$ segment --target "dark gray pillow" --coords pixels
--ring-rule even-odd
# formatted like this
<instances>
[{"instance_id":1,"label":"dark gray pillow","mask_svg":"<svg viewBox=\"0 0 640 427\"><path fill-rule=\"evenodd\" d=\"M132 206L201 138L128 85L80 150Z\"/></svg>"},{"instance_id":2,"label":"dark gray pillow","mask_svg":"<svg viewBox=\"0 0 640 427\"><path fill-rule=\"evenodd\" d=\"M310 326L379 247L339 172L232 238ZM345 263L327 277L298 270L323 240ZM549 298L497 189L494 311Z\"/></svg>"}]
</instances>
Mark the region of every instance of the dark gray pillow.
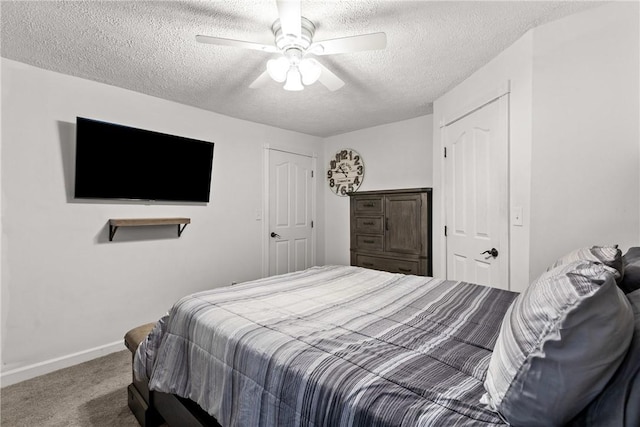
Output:
<instances>
[{"instance_id":1,"label":"dark gray pillow","mask_svg":"<svg viewBox=\"0 0 640 427\"><path fill-rule=\"evenodd\" d=\"M505 315L490 361L484 384L486 392L481 400L510 424L517 426L547 426L564 425L584 409L604 388L624 359L633 334L633 314L628 300L614 280L615 270L600 263L582 260L563 265L543 274L516 298Z\"/></svg>"},{"instance_id":2,"label":"dark gray pillow","mask_svg":"<svg viewBox=\"0 0 640 427\"><path fill-rule=\"evenodd\" d=\"M634 334L628 351L621 365L603 391L572 421L571 426L576 427L592 426L597 427L601 426L618 427L635 427L640 426L640 289L627 295L634 314Z\"/></svg>"},{"instance_id":3,"label":"dark gray pillow","mask_svg":"<svg viewBox=\"0 0 640 427\"><path fill-rule=\"evenodd\" d=\"M622 258L624 269L624 275L621 282L619 284L620 288L627 294L640 289L640 247L631 247L628 251Z\"/></svg>"}]
</instances>

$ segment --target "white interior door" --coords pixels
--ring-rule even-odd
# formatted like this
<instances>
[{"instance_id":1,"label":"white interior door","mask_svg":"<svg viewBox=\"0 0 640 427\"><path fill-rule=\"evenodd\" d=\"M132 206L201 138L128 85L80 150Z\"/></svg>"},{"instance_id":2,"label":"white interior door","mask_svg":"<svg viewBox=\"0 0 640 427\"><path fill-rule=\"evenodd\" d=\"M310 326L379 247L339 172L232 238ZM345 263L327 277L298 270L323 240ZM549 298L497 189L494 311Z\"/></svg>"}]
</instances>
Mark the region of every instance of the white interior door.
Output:
<instances>
[{"instance_id":1,"label":"white interior door","mask_svg":"<svg viewBox=\"0 0 640 427\"><path fill-rule=\"evenodd\" d=\"M269 149L269 275L281 274L305 269L314 265L313 236L313 216L312 212L313 202L312 173L313 159L306 156Z\"/></svg>"},{"instance_id":2,"label":"white interior door","mask_svg":"<svg viewBox=\"0 0 640 427\"><path fill-rule=\"evenodd\" d=\"M504 96L445 126L443 134L446 153L445 170L447 279L466 281L505 289L509 289L508 206L508 97Z\"/></svg>"}]
</instances>

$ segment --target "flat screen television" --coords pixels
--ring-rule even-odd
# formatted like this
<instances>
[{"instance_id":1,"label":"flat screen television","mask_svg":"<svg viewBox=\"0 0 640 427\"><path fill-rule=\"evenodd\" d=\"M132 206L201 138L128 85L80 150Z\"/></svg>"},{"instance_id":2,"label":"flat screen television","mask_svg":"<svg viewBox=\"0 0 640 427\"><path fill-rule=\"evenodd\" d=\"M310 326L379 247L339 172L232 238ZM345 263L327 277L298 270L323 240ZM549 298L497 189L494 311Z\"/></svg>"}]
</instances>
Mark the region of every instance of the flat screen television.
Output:
<instances>
[{"instance_id":1,"label":"flat screen television","mask_svg":"<svg viewBox=\"0 0 640 427\"><path fill-rule=\"evenodd\" d=\"M130 199L151 201L209 202L210 196L214 143L192 139L85 118L77 117L76 126L76 150L75 197L81 199Z\"/></svg>"}]
</instances>

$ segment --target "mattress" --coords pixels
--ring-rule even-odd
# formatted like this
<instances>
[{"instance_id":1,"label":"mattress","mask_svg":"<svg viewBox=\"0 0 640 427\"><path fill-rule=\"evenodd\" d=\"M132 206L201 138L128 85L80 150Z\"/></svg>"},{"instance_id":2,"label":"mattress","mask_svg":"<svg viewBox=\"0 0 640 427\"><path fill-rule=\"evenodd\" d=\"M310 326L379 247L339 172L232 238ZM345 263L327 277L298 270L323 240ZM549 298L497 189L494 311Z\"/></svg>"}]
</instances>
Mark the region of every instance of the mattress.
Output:
<instances>
[{"instance_id":1,"label":"mattress","mask_svg":"<svg viewBox=\"0 0 640 427\"><path fill-rule=\"evenodd\" d=\"M193 400L225 426L423 426L504 425L501 418L478 402L484 391L483 382L504 314L517 293L461 282L383 272L348 266L324 266L189 295L178 301L136 352L134 369L139 380L149 376L150 389L170 393Z\"/></svg>"}]
</instances>

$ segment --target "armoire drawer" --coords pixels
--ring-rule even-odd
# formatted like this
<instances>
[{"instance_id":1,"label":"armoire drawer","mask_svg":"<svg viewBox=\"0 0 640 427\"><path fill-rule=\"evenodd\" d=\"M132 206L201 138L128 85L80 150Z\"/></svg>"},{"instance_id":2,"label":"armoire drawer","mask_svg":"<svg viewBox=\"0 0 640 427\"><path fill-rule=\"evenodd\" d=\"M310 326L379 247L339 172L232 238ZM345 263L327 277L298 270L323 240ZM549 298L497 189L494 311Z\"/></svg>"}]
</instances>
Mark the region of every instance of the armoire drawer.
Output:
<instances>
[{"instance_id":1,"label":"armoire drawer","mask_svg":"<svg viewBox=\"0 0 640 427\"><path fill-rule=\"evenodd\" d=\"M382 258L372 256L356 254L356 266L396 273L410 274L419 275L419 265L418 261L406 260L402 259Z\"/></svg>"},{"instance_id":2,"label":"armoire drawer","mask_svg":"<svg viewBox=\"0 0 640 427\"><path fill-rule=\"evenodd\" d=\"M377 236L367 235L356 235L356 249L363 250L367 250L382 251L384 248L384 240L382 235Z\"/></svg>"},{"instance_id":3,"label":"armoire drawer","mask_svg":"<svg viewBox=\"0 0 640 427\"><path fill-rule=\"evenodd\" d=\"M355 233L365 233L382 234L384 230L383 227L384 222L382 217L355 217Z\"/></svg>"},{"instance_id":4,"label":"armoire drawer","mask_svg":"<svg viewBox=\"0 0 640 427\"><path fill-rule=\"evenodd\" d=\"M364 214L382 214L384 205L382 197L364 197L355 199L355 215Z\"/></svg>"}]
</instances>

